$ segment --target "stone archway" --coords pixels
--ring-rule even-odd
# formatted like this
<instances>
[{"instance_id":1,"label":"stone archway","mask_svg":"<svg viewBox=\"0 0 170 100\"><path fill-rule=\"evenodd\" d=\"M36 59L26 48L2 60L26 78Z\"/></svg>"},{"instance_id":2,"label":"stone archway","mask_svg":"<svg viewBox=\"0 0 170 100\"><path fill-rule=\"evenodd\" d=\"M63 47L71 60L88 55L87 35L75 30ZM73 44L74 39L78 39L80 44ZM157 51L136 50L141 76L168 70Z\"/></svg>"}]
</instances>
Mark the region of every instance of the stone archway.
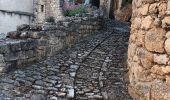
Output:
<instances>
[{"instance_id":1,"label":"stone archway","mask_svg":"<svg viewBox=\"0 0 170 100\"><path fill-rule=\"evenodd\" d=\"M170 98L170 44L170 30L169 32L170 19L169 15L170 9L170 1L168 0L157 0L159 1L151 0L133 0L133 9L131 30L131 34L129 42L128 54L129 76L130 81L129 88L129 92L131 96L132 96L134 100L169 100Z\"/></svg>"}]
</instances>

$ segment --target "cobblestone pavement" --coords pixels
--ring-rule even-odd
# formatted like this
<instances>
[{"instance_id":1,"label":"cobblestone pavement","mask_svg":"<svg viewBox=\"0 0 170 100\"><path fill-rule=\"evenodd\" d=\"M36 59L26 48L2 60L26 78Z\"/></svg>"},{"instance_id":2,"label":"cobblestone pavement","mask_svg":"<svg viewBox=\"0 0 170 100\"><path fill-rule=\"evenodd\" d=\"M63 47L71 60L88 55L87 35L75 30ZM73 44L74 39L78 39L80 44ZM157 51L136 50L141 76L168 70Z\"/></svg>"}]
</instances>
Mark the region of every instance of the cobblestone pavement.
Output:
<instances>
[{"instance_id":1,"label":"cobblestone pavement","mask_svg":"<svg viewBox=\"0 0 170 100\"><path fill-rule=\"evenodd\" d=\"M68 99L75 100L132 100L128 94L127 89L127 80L125 76L127 72L127 69L125 63L128 41L129 33L127 29L126 25L118 24L114 24L118 22L110 22L105 26L109 26L106 30L100 31L94 34L83 39L78 43L71 48L62 51L53 57L47 59L47 60L34 64L22 69L18 69L14 71L1 76L0 79L0 100L70 100ZM115 32L112 30L115 29Z\"/></svg>"}]
</instances>

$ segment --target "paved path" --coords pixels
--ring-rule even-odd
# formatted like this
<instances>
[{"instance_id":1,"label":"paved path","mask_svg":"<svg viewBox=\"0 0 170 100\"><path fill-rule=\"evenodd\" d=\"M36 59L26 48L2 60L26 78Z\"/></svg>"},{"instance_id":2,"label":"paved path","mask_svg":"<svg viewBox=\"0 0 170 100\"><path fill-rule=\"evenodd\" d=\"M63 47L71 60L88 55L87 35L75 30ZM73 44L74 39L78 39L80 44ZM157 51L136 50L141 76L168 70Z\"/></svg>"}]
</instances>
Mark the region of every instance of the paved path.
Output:
<instances>
[{"instance_id":1,"label":"paved path","mask_svg":"<svg viewBox=\"0 0 170 100\"><path fill-rule=\"evenodd\" d=\"M128 94L127 89L127 82L126 76L127 70L125 62L127 50L129 33L126 26L121 24L116 24L112 22L108 22L106 26L110 26L106 30L100 31L92 35L85 38L71 48L66 49L53 57L49 58L46 60L29 66L25 68L16 70L0 77L0 100L70 100L68 99L75 100L132 100ZM113 32L113 28L118 31Z\"/></svg>"}]
</instances>

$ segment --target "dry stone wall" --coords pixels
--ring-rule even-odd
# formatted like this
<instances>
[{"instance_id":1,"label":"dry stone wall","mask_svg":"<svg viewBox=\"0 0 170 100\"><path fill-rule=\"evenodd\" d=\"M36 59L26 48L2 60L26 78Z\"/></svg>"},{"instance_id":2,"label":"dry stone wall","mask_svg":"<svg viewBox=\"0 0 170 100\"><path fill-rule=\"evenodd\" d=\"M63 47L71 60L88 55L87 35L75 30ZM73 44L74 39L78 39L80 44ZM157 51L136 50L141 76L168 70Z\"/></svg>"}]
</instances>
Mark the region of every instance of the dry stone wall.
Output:
<instances>
[{"instance_id":1,"label":"dry stone wall","mask_svg":"<svg viewBox=\"0 0 170 100\"><path fill-rule=\"evenodd\" d=\"M170 0L133 0L133 13L132 17L131 34L129 42L128 56L129 74L130 83L129 86L129 91L130 95L135 99L133 100L169 100L170 98L170 32L169 28L170 24Z\"/></svg>"},{"instance_id":2,"label":"dry stone wall","mask_svg":"<svg viewBox=\"0 0 170 100\"><path fill-rule=\"evenodd\" d=\"M54 55L59 51L74 44L74 43L78 41L83 37L87 35L91 34L100 29L102 25L102 16L101 18L99 13L96 17L97 12L95 15L87 15L83 17L77 17L65 18L65 20L59 21L56 23L45 23L41 26L34 25L30 26L26 25L23 25L17 28L17 31L7 33L9 38L0 41L0 73L3 73L11 70L16 68L20 68L30 63L42 60Z\"/></svg>"}]
</instances>

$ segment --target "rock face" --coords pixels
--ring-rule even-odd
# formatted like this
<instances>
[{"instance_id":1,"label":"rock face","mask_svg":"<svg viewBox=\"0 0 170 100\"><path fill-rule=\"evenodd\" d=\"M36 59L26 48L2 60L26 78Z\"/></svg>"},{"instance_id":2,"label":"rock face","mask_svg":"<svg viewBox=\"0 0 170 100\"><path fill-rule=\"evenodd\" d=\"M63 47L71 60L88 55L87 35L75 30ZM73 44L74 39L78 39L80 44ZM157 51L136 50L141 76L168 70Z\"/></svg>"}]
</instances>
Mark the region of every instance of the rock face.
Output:
<instances>
[{"instance_id":1,"label":"rock face","mask_svg":"<svg viewBox=\"0 0 170 100\"><path fill-rule=\"evenodd\" d=\"M132 9L133 7L132 21L131 30L131 34L129 42L128 57L129 75L130 83L128 89L130 94L133 98L135 100L169 100L170 98L170 66L170 55L170 32L169 27L170 23L170 19L169 15L170 11L170 1L168 0L133 0L133 4Z\"/></svg>"}]
</instances>

